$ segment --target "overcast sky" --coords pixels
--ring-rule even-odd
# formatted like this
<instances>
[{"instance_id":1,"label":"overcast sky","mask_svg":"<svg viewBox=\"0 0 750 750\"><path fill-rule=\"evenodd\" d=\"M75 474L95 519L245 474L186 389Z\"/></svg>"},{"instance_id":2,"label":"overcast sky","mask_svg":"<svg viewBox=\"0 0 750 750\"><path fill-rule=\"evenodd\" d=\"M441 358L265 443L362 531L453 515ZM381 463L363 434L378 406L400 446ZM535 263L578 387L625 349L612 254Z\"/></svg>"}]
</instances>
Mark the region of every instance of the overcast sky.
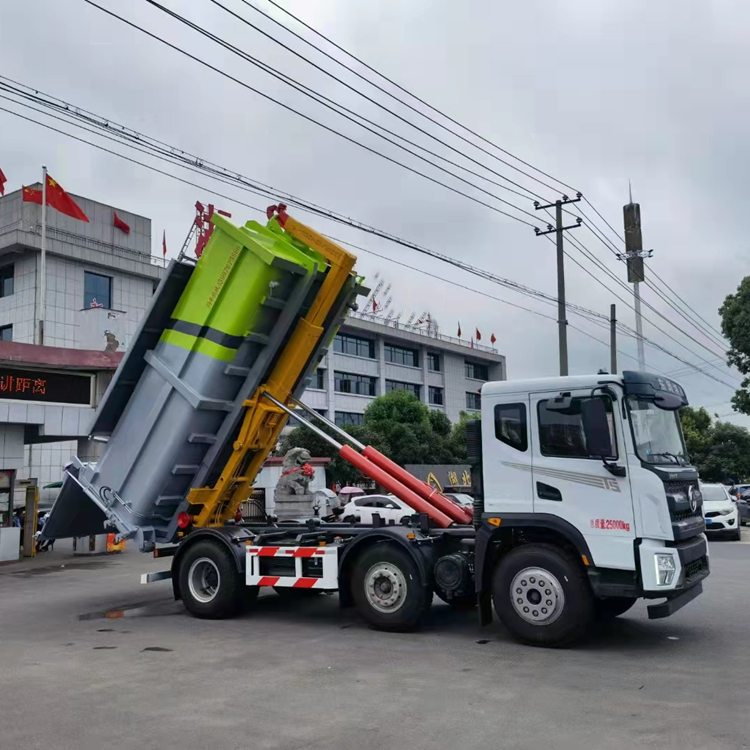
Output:
<instances>
[{"instance_id":1,"label":"overcast sky","mask_svg":"<svg viewBox=\"0 0 750 750\"><path fill-rule=\"evenodd\" d=\"M672 2L580 0L477 1L420 0L353 3L342 0L278 0L287 8L390 78L490 140L581 191L619 231L630 178L642 212L644 246L655 251L649 266L716 328L720 328L717 308L747 272L746 184L749 158L750 3L727 0ZM283 190L547 293L556 294L554 246L529 228L343 140L115 20L80 0L0 0L0 73ZM298 212L299 218L319 229L439 276L438 281L361 252L358 268L370 278L378 271L394 284L394 307L405 312L429 310L444 332L455 336L459 320L465 337L478 327L485 343L494 332L512 378L556 375L558 369L556 323L448 284L450 280L555 317L555 309L396 245ZM0 112L0 163L11 190L39 179L42 163L66 189L152 218L154 255L166 230L171 255L177 252L189 228L196 200L213 201L242 220L261 217L236 203L178 183ZM352 125L141 1L96 0L234 76L363 143L502 209L502 204ZM280 70L395 131L471 168L480 169L329 79L206 0L162 0L168 6ZM649 311L644 314L693 350L692 354L646 322L645 335L730 383L736 377L719 362L717 348L662 303L651 289L644 289L644 298L717 353L715 357ZM569 260L566 267L568 301L604 312L617 301L620 319L634 326L633 312ZM726 416L732 390L696 373L680 377L692 402ZM609 367L608 348L572 329L569 333L571 374ZM222 3L333 71L334 66L237 0ZM575 236L623 279L626 269L586 229L575 230ZM472 158L555 199L555 195L474 149ZM338 68L347 81L415 122L419 117ZM678 361L646 347L647 365L669 373L687 369ZM534 213L531 203L466 174L466 178ZM309 38L316 39L264 0L251 1ZM261 208L269 202L227 186L213 188ZM466 152L471 148L422 119L419 125ZM605 341L608 333L572 315L569 321ZM614 286L570 245L571 255ZM618 347L634 357L634 341L622 338ZM619 368L636 368L635 360L619 356ZM210 189L209 178L190 178ZM700 361L719 363L722 373Z\"/></svg>"}]
</instances>

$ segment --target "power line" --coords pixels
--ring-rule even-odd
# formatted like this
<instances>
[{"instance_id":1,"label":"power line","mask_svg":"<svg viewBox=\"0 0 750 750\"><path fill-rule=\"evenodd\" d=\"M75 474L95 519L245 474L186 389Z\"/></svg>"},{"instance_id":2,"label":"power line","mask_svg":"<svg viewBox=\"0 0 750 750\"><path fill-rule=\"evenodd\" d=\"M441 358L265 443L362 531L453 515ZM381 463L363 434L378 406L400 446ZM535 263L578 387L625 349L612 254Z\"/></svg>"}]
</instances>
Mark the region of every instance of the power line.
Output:
<instances>
[{"instance_id":1,"label":"power line","mask_svg":"<svg viewBox=\"0 0 750 750\"><path fill-rule=\"evenodd\" d=\"M314 208L301 204L300 208L337 222L371 233L451 264L468 272L507 287L514 291L534 297L550 304L555 304L557 299L552 296L490 273L402 239L356 223L319 208ZM0 107L1 110L116 156L199 189L205 190L255 210L261 210L256 207L236 199L159 169L112 150L10 110ZM734 390L734 387L709 374L658 344L647 340L648 344L658 349L673 358ZM588 317L606 319L605 315L569 303L569 310ZM207 176L227 184L231 184L225 179L209 172ZM255 188L255 192L268 197L275 197L272 193ZM191 171L200 171L195 168L177 161L178 165ZM148 154L155 155L127 143L130 147ZM116 135L117 131L103 136L112 139L112 135ZM252 189L245 184L241 184L242 189ZM164 156L155 156L166 160ZM92 131L82 128L88 132Z\"/></svg>"},{"instance_id":2,"label":"power line","mask_svg":"<svg viewBox=\"0 0 750 750\"><path fill-rule=\"evenodd\" d=\"M511 180L504 175L488 167L484 164L417 125L411 121L395 112L380 102L361 91L303 55L288 45L285 44L273 36L216 0L208 0L212 3L223 10L230 15L297 57L362 98L380 108L389 114L423 134L460 155L504 180L524 190L532 196L536 198L541 198L541 196L517 182ZM309 44L304 38L290 30L278 21L254 6L245 0L241 0L249 7L263 15L270 20L279 25L290 33ZM180 16L166 8L154 0L145 0L150 4L178 19L183 20ZM544 183L540 183L556 192L557 189ZM326 56L341 65L342 64L333 57L327 54ZM510 191L527 199L529 197L521 194L515 191ZM499 160L504 164L513 168L513 166L503 160ZM533 179L537 179L523 171L521 173ZM481 175L471 172L482 179L489 179ZM382 127L371 121L365 120L378 127ZM422 114L413 107L409 107L419 114ZM471 146L477 147L468 140L467 141ZM402 138L407 142L412 143L401 136L396 136ZM380 87L376 87L387 93L389 93ZM326 53L318 49L322 54ZM366 78L362 78L369 83ZM337 103L337 106L343 106Z\"/></svg>"},{"instance_id":3,"label":"power line","mask_svg":"<svg viewBox=\"0 0 750 750\"><path fill-rule=\"evenodd\" d=\"M282 102L192 54L180 47L90 0L83 0L88 4L163 44L249 90L318 126L406 170L468 199L474 203L482 205L495 212L533 228L535 225L443 182L363 143ZM323 102L319 102L331 110L425 162L442 171L524 214L536 219L534 215L478 186L399 144L389 139L381 133L367 127ZM216 37L214 41L251 63L248 55L232 45ZM211 39L212 34L199 28L199 32ZM185 20L187 26L193 23ZM265 70L264 65L257 66ZM279 73L280 79L286 82Z\"/></svg>"},{"instance_id":4,"label":"power line","mask_svg":"<svg viewBox=\"0 0 750 750\"><path fill-rule=\"evenodd\" d=\"M364 76L300 35L252 4L246 0L241 0L246 6L259 13L323 55L389 96L418 114L494 158L499 159L496 155L491 154L476 144L470 141L410 104ZM565 186L570 187L561 181L547 174L475 133L462 124L444 114L387 77L349 52L281 6L271 0L272 4L280 10L335 47L380 77L443 117L449 120L466 131L495 147L534 170ZM403 121L408 122L405 118L401 117L371 98L366 96L326 70L312 62L307 58L224 6L216 0L209 0L216 5L273 41L349 88L389 112ZM654 286L647 282L645 283L673 309L710 340L723 348L724 343L718 342L697 323L694 318L686 314L677 307L659 290ZM582 215L588 220L590 230L616 254L617 250L612 245L610 241L595 229L594 224L581 208ZM606 224L619 240L623 239L592 203L587 198L586 201L599 218ZM652 310L673 325L668 319L647 303ZM416 128L433 138L434 136L420 128ZM537 181L553 190L553 187L541 181ZM499 160L512 168L517 168L505 161ZM535 178L527 173L519 170L528 177ZM674 296L679 299L678 295L670 288ZM689 336L694 341L702 346L697 340ZM154 4L153 0L146 0ZM687 308L691 308L683 302ZM414 127L413 123L408 123ZM445 145L444 141L439 141Z\"/></svg>"},{"instance_id":5,"label":"power line","mask_svg":"<svg viewBox=\"0 0 750 750\"><path fill-rule=\"evenodd\" d=\"M670 292L675 300L692 313L705 324L705 326L718 335L721 339L725 338L722 333L713 326L694 309L679 296L670 285L666 282L651 268L651 273L661 282L664 288ZM612 226L588 199L584 195L584 200L607 226L617 238L618 242L624 244L624 237L612 227ZM600 238L603 242L615 255L619 254L617 247L612 244L610 240L603 238L603 232ZM591 225L593 222L587 217L582 208L578 207L578 209ZM653 285L646 281L647 286L661 295L659 291ZM689 318L695 327L695 322L688 317ZM684 317L684 313L679 313ZM725 345L721 342L721 346Z\"/></svg>"},{"instance_id":6,"label":"power line","mask_svg":"<svg viewBox=\"0 0 750 750\"><path fill-rule=\"evenodd\" d=\"M268 0L271 4L334 47L382 79L458 127L529 168L550 179L574 193L576 189L571 186L536 167L484 137L427 102L365 62L361 59L341 46L273 0ZM247 5L284 28L289 32L356 75L432 122L487 154L499 160L499 158L456 133L452 130L371 81L288 28L245 0L241 0ZM547 187L554 188L532 176L526 175ZM508 166L524 174L520 169L504 161L500 160Z\"/></svg>"}]
</instances>

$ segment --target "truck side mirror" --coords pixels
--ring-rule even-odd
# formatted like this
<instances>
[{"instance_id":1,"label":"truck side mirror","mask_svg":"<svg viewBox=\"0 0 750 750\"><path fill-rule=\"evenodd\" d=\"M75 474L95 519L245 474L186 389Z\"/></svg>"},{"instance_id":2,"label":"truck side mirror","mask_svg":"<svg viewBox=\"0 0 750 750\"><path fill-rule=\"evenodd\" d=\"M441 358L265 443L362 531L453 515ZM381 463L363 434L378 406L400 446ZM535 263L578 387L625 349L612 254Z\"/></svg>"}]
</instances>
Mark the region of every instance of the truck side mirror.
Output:
<instances>
[{"instance_id":1,"label":"truck side mirror","mask_svg":"<svg viewBox=\"0 0 750 750\"><path fill-rule=\"evenodd\" d=\"M613 456L613 448L610 433L609 423L604 403L601 398L591 398L581 402L581 416L587 449L590 455L605 459Z\"/></svg>"}]
</instances>

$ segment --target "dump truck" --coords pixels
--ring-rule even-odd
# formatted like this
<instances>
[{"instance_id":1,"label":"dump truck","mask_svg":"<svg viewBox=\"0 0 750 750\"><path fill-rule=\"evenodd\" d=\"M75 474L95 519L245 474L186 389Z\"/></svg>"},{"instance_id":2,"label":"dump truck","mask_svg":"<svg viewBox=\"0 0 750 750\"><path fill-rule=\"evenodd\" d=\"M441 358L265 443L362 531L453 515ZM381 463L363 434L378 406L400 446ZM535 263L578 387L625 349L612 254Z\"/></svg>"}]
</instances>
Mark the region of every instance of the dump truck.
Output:
<instances>
[{"instance_id":1,"label":"dump truck","mask_svg":"<svg viewBox=\"0 0 750 750\"><path fill-rule=\"evenodd\" d=\"M363 444L299 401L305 387L347 313L366 290L354 271L354 255L295 219L280 205L269 210L269 222L237 226L221 215L212 215L212 233L198 261L183 255L171 263L132 342L97 411L90 437L103 443L97 462L72 461L43 533L51 539L116 531L118 539L135 539L142 551L172 558L170 570L144 574L143 583L171 579L174 595L197 618L226 618L253 607L264 587L293 598L338 591L341 606L354 606L369 625L382 630L405 631L417 628L428 616L435 595L454 608L476 611L481 625L493 621L492 608L513 637L536 646L564 646L582 638L595 620L622 615L639 599L660 600L647 606L650 619L669 616L700 594L710 564L697 473L687 456L676 410L688 403L682 386L664 377L638 372L485 383L481 390L481 418L467 424L467 442L475 507L467 509L416 478L374 448ZM235 516L291 414L330 443L342 457L415 511L402 523L326 522L320 519L244 523Z\"/></svg>"}]
</instances>

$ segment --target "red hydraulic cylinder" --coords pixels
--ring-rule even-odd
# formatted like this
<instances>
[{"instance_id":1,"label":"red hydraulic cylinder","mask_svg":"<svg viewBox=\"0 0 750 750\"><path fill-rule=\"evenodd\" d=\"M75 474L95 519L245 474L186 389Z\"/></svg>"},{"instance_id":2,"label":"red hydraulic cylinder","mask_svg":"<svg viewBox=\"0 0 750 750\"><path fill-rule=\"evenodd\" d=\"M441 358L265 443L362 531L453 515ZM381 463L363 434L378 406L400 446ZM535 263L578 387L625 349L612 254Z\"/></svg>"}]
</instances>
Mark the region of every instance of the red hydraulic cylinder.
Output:
<instances>
[{"instance_id":1,"label":"red hydraulic cylinder","mask_svg":"<svg viewBox=\"0 0 750 750\"><path fill-rule=\"evenodd\" d=\"M446 497L430 486L412 475L400 466L371 446L366 446L361 453L380 468L392 475L400 482L456 522L462 524L471 524L473 519L473 512L461 506L450 498Z\"/></svg>"},{"instance_id":2,"label":"red hydraulic cylinder","mask_svg":"<svg viewBox=\"0 0 750 750\"><path fill-rule=\"evenodd\" d=\"M424 513L438 526L445 528L451 525L452 519L446 514L429 503L389 473L349 446L344 444L339 451L339 455L374 480L417 512Z\"/></svg>"}]
</instances>

